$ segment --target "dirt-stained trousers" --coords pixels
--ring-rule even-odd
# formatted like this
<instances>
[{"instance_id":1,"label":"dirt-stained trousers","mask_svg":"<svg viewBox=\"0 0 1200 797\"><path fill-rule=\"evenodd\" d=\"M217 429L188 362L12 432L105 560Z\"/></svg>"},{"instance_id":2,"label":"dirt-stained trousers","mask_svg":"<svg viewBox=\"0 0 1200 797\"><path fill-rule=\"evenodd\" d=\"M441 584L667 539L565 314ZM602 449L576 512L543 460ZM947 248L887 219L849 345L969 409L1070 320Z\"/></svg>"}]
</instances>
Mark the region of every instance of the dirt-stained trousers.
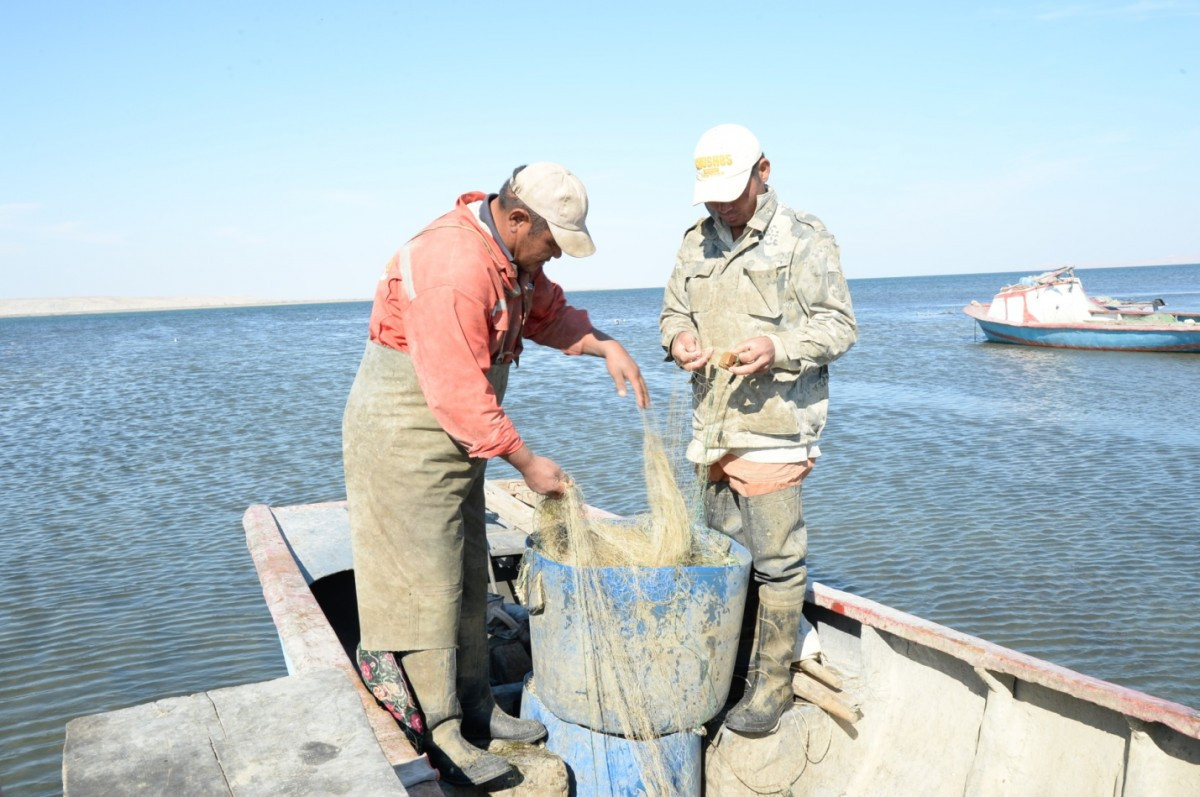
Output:
<instances>
[{"instance_id":1,"label":"dirt-stained trousers","mask_svg":"<svg viewBox=\"0 0 1200 797\"><path fill-rule=\"evenodd\" d=\"M737 494L725 480L706 484L704 496L706 522L709 527L727 534L751 552L753 577L763 588L770 591L775 603L803 603L807 579L807 535L803 515L802 486L798 484L761 495L745 496Z\"/></svg>"}]
</instances>

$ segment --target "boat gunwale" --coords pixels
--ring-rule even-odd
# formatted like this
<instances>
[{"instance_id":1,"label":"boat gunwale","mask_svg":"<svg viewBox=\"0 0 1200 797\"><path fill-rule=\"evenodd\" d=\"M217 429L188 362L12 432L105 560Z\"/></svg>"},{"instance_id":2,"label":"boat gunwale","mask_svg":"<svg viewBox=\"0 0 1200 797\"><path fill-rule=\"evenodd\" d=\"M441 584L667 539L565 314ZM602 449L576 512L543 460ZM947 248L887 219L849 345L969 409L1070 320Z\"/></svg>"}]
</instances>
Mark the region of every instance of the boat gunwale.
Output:
<instances>
[{"instance_id":1,"label":"boat gunwale","mask_svg":"<svg viewBox=\"0 0 1200 797\"><path fill-rule=\"evenodd\" d=\"M1146 722L1161 723L1188 737L1200 740L1200 712L1187 706L1073 670L899 610L856 595L815 582L810 585L810 597L816 605L863 624L946 654L977 668L1013 676Z\"/></svg>"}]
</instances>

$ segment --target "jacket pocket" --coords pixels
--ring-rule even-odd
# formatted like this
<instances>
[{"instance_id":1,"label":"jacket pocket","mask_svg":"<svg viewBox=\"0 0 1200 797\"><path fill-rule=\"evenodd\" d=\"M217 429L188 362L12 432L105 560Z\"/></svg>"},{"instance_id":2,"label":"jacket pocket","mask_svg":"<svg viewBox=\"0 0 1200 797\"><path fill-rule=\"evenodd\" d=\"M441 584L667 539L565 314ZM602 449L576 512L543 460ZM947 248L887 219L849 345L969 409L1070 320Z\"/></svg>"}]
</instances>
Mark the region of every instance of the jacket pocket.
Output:
<instances>
[{"instance_id":1,"label":"jacket pocket","mask_svg":"<svg viewBox=\"0 0 1200 797\"><path fill-rule=\"evenodd\" d=\"M736 414L730 425L733 432L747 432L759 435L782 436L790 437L800 434L804 428L803 411L791 398L789 394L793 384L772 378L769 374L747 378L740 383L730 400L730 407Z\"/></svg>"},{"instance_id":2,"label":"jacket pocket","mask_svg":"<svg viewBox=\"0 0 1200 797\"><path fill-rule=\"evenodd\" d=\"M702 313L710 310L719 305L718 289L716 284L718 280L714 277L714 264L706 262L698 265L696 271L687 279L686 288L689 310L693 313Z\"/></svg>"},{"instance_id":3,"label":"jacket pocket","mask_svg":"<svg viewBox=\"0 0 1200 797\"><path fill-rule=\"evenodd\" d=\"M787 296L787 264L782 265L769 265L763 268L743 271L739 281L735 307L739 312L767 322L778 322L783 314L783 304Z\"/></svg>"}]
</instances>

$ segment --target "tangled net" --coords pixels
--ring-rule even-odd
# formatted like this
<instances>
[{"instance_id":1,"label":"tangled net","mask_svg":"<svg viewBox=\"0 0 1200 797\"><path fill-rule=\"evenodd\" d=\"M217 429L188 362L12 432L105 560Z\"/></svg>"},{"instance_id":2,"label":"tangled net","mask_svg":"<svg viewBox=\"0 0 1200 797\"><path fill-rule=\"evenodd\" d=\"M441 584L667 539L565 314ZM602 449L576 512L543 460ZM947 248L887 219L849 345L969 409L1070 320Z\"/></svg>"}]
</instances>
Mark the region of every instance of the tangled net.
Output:
<instances>
[{"instance_id":1,"label":"tangled net","mask_svg":"<svg viewBox=\"0 0 1200 797\"><path fill-rule=\"evenodd\" d=\"M649 415L643 415L643 460L649 512L630 518L605 517L590 513L578 485L571 484L560 499L541 502L535 516L535 545L541 553L558 562L576 567L682 567L712 565L727 561L728 544L697 523L701 513L698 496L689 501L678 486L673 462Z\"/></svg>"},{"instance_id":2,"label":"tangled net","mask_svg":"<svg viewBox=\"0 0 1200 797\"><path fill-rule=\"evenodd\" d=\"M572 621L578 632L581 649L587 651L582 677L594 728L612 724L614 716L619 736L634 740L651 740L663 735L664 728L702 731L687 727L683 692L675 690L680 671L707 672L699 662L709 653L667 633L654 639L643 633L631 640L630 628L645 625L661 628L662 617L682 617L695 602L687 567L716 566L732 563L728 539L697 522L700 515L698 493L690 503L678 486L674 464L649 416L643 416L643 457L649 512L630 519L590 515L578 486L572 486L561 499L544 501L536 512L534 546L545 557L571 566L575 599ZM638 745L635 753L646 795L673 795L680 791L682 745ZM671 585L664 595L662 569L673 569Z\"/></svg>"}]
</instances>

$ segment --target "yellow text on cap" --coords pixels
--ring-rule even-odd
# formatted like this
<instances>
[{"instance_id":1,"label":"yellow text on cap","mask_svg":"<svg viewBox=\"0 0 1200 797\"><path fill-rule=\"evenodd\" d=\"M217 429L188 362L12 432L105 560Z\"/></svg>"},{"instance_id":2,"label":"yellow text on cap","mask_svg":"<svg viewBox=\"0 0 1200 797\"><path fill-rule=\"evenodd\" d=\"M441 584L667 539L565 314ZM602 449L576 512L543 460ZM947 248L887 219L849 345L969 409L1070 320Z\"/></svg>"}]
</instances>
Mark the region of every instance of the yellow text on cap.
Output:
<instances>
[{"instance_id":1,"label":"yellow text on cap","mask_svg":"<svg viewBox=\"0 0 1200 797\"><path fill-rule=\"evenodd\" d=\"M700 173L700 177L708 177L722 173L722 167L733 165L733 158L731 154L725 153L716 155L696 157L695 162L695 167Z\"/></svg>"}]
</instances>

